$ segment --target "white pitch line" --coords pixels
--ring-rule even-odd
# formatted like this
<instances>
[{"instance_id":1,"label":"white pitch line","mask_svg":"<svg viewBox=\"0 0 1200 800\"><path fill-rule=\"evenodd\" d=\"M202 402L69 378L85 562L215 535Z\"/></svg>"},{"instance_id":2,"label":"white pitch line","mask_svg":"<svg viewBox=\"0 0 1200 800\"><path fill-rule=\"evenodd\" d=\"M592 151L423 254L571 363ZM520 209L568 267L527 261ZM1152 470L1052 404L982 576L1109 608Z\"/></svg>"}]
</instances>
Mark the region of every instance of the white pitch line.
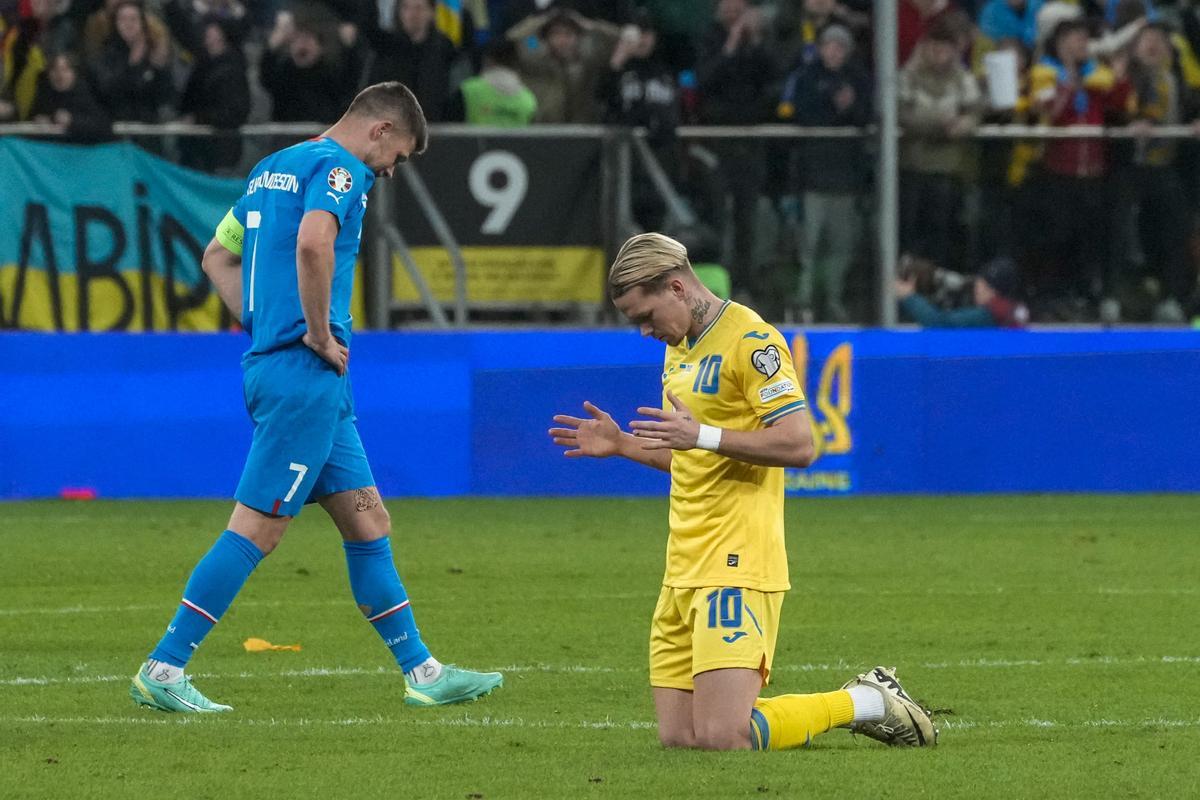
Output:
<instances>
[{"instance_id":1,"label":"white pitch line","mask_svg":"<svg viewBox=\"0 0 1200 800\"><path fill-rule=\"evenodd\" d=\"M596 730L620 729L629 730L648 730L657 728L657 723L652 721L615 721L611 719L571 721L529 720L519 717L456 717L440 719L396 718L382 716L345 718L324 720L303 718L291 719L240 719L235 716L219 715L195 715L169 716L165 715L126 717L59 717L43 715L24 716L0 716L0 724L87 724L110 725L229 724L252 727L311 727L320 726L337 727L383 725L434 727L567 729L574 728Z\"/></svg>"},{"instance_id":2,"label":"white pitch line","mask_svg":"<svg viewBox=\"0 0 1200 800\"><path fill-rule=\"evenodd\" d=\"M213 680L330 677L384 675L399 676L398 670L383 667L371 668L341 667L313 667L269 673L242 672L232 673L189 673L192 678ZM39 686L65 684L87 684L108 683L129 680L133 674L113 674L58 677L41 676L35 677L17 677L0 679L0 686ZM513 664L494 668L494 670L509 674L520 673L590 674L595 673L638 673L639 669L581 665L550 665L546 664L526 665Z\"/></svg>"},{"instance_id":3,"label":"white pitch line","mask_svg":"<svg viewBox=\"0 0 1200 800\"><path fill-rule=\"evenodd\" d=\"M1183 664L1200 664L1200 656L1169 656L1122 658L1108 656L1057 660L1015 659L972 659L949 662L922 663L917 667L930 670L960 668L1011 669L1030 667L1099 667L1133 665L1145 666ZM399 675L395 669L384 667L369 668L355 667L310 667L275 672L195 673L194 678L219 680ZM511 664L492 668L496 671L511 674L541 673L548 674L637 674L645 672L643 668L587 665ZM43 686L65 684L97 684L130 680L131 673L105 675L84 675L60 677L44 676L25 676L0 678L0 686ZM845 673L864 668L862 663L854 664L841 660L836 662L780 665L774 668L774 672L827 672Z\"/></svg>"},{"instance_id":4,"label":"white pitch line","mask_svg":"<svg viewBox=\"0 0 1200 800\"><path fill-rule=\"evenodd\" d=\"M1184 729L1200 727L1200 719L1176 719L1154 718L1137 721L1105 719L1096 719L1077 721L1058 721L1033 718L1018 720L995 720L979 721L939 718L935 722L941 730L955 730L1017 728L1050 729L1054 728L1075 729L1082 727L1089 728L1131 728L1154 727Z\"/></svg>"},{"instance_id":5,"label":"white pitch line","mask_svg":"<svg viewBox=\"0 0 1200 800\"><path fill-rule=\"evenodd\" d=\"M961 668L1006 669L1028 667L1104 666L1171 664L1200 664L1200 656L1168 656L1157 657L1140 656L1131 658L1123 658L1111 656L1100 656L1092 658L1070 658L1055 660L1023 659L967 659L949 662L928 662L917 665L920 669L931 670ZM852 664L843 659L836 662L800 664L781 664L773 667L773 672L839 672L864 668L862 663Z\"/></svg>"},{"instance_id":6,"label":"white pitch line","mask_svg":"<svg viewBox=\"0 0 1200 800\"><path fill-rule=\"evenodd\" d=\"M1101 656L1093 658L1070 658L1058 660L1021 659L1017 660L995 659L979 659L950 662L922 663L919 667L926 669L969 668L1006 668L1031 667L1088 666L1172 664L1178 663L1193 664L1200 663L1200 656L1176 656L1121 658L1110 656Z\"/></svg>"},{"instance_id":7,"label":"white pitch line","mask_svg":"<svg viewBox=\"0 0 1200 800\"><path fill-rule=\"evenodd\" d=\"M210 725L224 727L228 725L271 728L388 726L532 729L639 730L653 730L658 726L655 721L641 720L620 721L611 719L570 721L530 720L520 717L455 717L439 719L399 718L381 716L328 719L286 718L246 719L231 715L211 715L104 717L62 717L46 715L0 716L0 724L48 724L113 725ZM1178 719L1154 718L1139 720L1094 719L1074 721L1061 721L1040 719L982 720L939 719L936 724L944 731L964 731L986 729L1017 729L1024 728L1036 730L1093 728L1104 729L1142 729L1153 728L1186 729L1200 728L1200 719Z\"/></svg>"},{"instance_id":8,"label":"white pitch line","mask_svg":"<svg viewBox=\"0 0 1200 800\"><path fill-rule=\"evenodd\" d=\"M18 608L0 609L0 616L104 614L150 611L172 612L177 606L164 603L118 606L86 606L82 605L54 608ZM352 600L348 597L342 600L241 601L237 607L252 607L269 608L273 607L353 605Z\"/></svg>"},{"instance_id":9,"label":"white pitch line","mask_svg":"<svg viewBox=\"0 0 1200 800\"><path fill-rule=\"evenodd\" d=\"M1058 513L1008 514L998 512L994 513L966 515L958 519L974 523L993 524L1004 524L1007 528L1013 523L1028 525L1074 523L1114 523L1114 518L1111 513L1099 512L1068 512ZM1166 512L1162 511L1139 515L1138 521L1195 521L1198 515L1193 511ZM871 521L890 521L895 518L882 515L876 515Z\"/></svg>"},{"instance_id":10,"label":"white pitch line","mask_svg":"<svg viewBox=\"0 0 1200 800\"><path fill-rule=\"evenodd\" d=\"M23 608L0 608L0 616L109 614L150 611L159 611L170 614L178 606L165 603L118 606L92 606L80 605L52 608L27 607ZM347 593L344 599L331 600L245 601L238 601L235 608L268 608L310 606L344 606L348 608L354 608L353 598ZM653 603L656 595L652 593L614 593L610 594L588 594L588 600L644 600L648 603ZM418 603L423 606L438 605L449 601L443 599L431 598ZM527 601L535 598L525 597Z\"/></svg>"},{"instance_id":11,"label":"white pitch line","mask_svg":"<svg viewBox=\"0 0 1200 800\"><path fill-rule=\"evenodd\" d=\"M175 606L166 603L116 606L92 606L80 605L52 608L25 607L19 608L0 608L0 617L55 615L108 614L153 611L170 612ZM1046 595L1086 596L1095 594L1109 596L1200 596L1200 588L1097 587L1086 591L1040 591ZM269 608L307 606L352 606L352 600L348 597L336 600L242 601L237 603L237 608ZM940 589L932 588L916 594L922 596L989 597L1013 592L1012 587L999 587L983 590ZM826 592L837 595L915 596L911 590L885 591L840 587ZM635 600L653 602L653 593L615 593L588 595L590 600ZM434 605L440 602L436 597L421 601L421 605Z\"/></svg>"}]
</instances>

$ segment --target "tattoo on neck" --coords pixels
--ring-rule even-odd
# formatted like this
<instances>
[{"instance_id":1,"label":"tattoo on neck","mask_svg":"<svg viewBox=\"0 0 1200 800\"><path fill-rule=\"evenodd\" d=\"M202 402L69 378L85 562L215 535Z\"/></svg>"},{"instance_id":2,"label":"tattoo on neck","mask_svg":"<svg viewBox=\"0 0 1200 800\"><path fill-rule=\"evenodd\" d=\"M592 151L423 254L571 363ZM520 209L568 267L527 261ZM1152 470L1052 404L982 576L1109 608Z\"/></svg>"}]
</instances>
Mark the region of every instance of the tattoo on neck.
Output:
<instances>
[{"instance_id":1,"label":"tattoo on neck","mask_svg":"<svg viewBox=\"0 0 1200 800\"><path fill-rule=\"evenodd\" d=\"M704 320L711 306L711 301L707 300L696 300L691 309L691 316L696 323L702 323Z\"/></svg>"}]
</instances>

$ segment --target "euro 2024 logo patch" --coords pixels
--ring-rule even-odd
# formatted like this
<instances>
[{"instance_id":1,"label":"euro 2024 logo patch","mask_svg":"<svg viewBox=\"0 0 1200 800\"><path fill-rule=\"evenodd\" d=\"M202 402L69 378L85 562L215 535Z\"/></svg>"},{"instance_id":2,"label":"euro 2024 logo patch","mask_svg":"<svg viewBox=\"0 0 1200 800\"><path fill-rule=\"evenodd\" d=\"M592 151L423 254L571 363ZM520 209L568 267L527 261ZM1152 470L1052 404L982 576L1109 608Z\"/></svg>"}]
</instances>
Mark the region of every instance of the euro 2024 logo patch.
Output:
<instances>
[{"instance_id":1,"label":"euro 2024 logo patch","mask_svg":"<svg viewBox=\"0 0 1200 800\"><path fill-rule=\"evenodd\" d=\"M765 348L756 350L752 354L752 364L756 370L768 378L770 378L778 372L781 366L781 356L776 345L772 344Z\"/></svg>"},{"instance_id":2,"label":"euro 2024 logo patch","mask_svg":"<svg viewBox=\"0 0 1200 800\"><path fill-rule=\"evenodd\" d=\"M335 167L330 172L327 179L328 185L337 192L345 193L351 189L353 185L353 178L349 171L341 167Z\"/></svg>"}]
</instances>

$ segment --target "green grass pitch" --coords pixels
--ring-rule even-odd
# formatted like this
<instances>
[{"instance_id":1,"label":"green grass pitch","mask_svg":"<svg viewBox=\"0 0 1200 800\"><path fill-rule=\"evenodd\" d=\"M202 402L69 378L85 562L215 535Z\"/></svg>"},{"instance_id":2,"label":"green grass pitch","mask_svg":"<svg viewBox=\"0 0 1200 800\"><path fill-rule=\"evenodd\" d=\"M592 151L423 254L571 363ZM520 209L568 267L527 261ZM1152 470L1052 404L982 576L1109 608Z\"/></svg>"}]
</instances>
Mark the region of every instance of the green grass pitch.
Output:
<instances>
[{"instance_id":1,"label":"green grass pitch","mask_svg":"<svg viewBox=\"0 0 1200 800\"><path fill-rule=\"evenodd\" d=\"M646 666L647 629L662 574L666 500L392 500L396 552L424 637L441 660L506 671L505 688L481 702L439 710L403 706L403 679L350 598L339 539L320 509L309 508L258 571L195 658L190 671L203 691L236 707L232 714L202 718L171 716L136 708L126 694L130 676L172 615L187 574L227 521L228 502L0 503L0 798L284 798L777 797L1187 797L1200 795L1200 705L1193 685L1200 663L1199 496L792 499L787 508L792 581L769 693L829 690L867 666L895 664L911 692L944 713L941 746L931 751L891 750L839 730L823 736L808 750L762 754L665 751L657 744ZM251 636L304 647L302 652L246 653L241 642Z\"/></svg>"}]
</instances>

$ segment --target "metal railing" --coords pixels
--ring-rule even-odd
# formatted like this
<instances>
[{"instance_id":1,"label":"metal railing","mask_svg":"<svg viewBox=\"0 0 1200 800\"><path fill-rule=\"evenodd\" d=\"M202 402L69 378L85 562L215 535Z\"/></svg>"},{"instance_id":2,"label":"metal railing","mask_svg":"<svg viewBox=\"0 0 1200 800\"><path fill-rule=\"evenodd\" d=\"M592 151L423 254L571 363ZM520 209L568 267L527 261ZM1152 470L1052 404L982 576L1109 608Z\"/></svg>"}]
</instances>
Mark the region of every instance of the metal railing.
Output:
<instances>
[{"instance_id":1,"label":"metal railing","mask_svg":"<svg viewBox=\"0 0 1200 800\"><path fill-rule=\"evenodd\" d=\"M589 138L614 143L603 151L605 205L616 209L611 219L598 220L604 231L605 249L611 256L629 233L636 229L631 212L635 163L640 165L665 207L670 225L687 226L697 223L697 214L655 156L643 130L616 129L604 126L543 125L517 129L441 124L431 126L431 138ZM878 233L874 255L881 322L894 322L895 306L891 293L891 281L898 251L899 198L896 189L898 168L884 169L882 156L905 136L901 129L890 144L882 134L883 126L849 127L804 127L776 124L740 127L682 126L675 131L681 142L769 140L787 141L859 139L879 144L876 219ZM452 323L420 272L389 203L376 200L370 207L368 259L369 311L371 325L386 325L391 313L392 256L398 259L412 281L433 324L448 326ZM1154 126L1149 133L1138 128L1105 126L979 125L965 139L1039 142L1064 139L1187 140L1200 138L1200 127L1187 125ZM113 137L241 137L252 140L268 137L293 137L298 140L321 133L327 126L316 123L251 123L232 130L179 122L160 124L121 122L113 125ZM451 261L455 277L453 324L461 327L469 322L468 268L455 235L416 170L406 167L399 172ZM23 122L0 124L0 136L22 136L55 139L65 135L58 125Z\"/></svg>"},{"instance_id":2,"label":"metal railing","mask_svg":"<svg viewBox=\"0 0 1200 800\"><path fill-rule=\"evenodd\" d=\"M273 136L311 137L327 130L329 126L321 123L259 123L230 128L179 122L160 123L116 122L112 127L113 136L119 138L138 136L163 137L206 137L238 135L245 138ZM679 139L814 139L863 138L877 136L880 129L878 125L827 127L780 124L763 124L742 126L685 125L675 129ZM1127 126L1102 126L1086 125L1064 126L1011 124L978 125L967 138L1008 139L1140 138L1147 134ZM618 129L600 125L541 124L518 129L444 123L430 125L430 137L500 138L516 135L526 138L601 137ZM59 138L66 135L56 124L35 122L0 122L0 136L31 136ZM1153 138L1178 139L1200 138L1200 131L1195 125L1154 125ZM903 128L896 135L904 137Z\"/></svg>"}]
</instances>

